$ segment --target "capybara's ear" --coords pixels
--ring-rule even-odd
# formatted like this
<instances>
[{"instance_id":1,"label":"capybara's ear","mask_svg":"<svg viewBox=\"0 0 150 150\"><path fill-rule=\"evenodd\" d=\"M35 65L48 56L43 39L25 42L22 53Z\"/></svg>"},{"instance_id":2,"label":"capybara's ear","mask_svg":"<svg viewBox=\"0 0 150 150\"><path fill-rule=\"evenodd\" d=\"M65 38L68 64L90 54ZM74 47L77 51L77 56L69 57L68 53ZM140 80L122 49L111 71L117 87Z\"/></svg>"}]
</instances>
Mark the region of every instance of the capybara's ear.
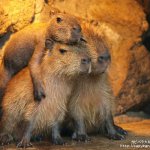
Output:
<instances>
[{"instance_id":1,"label":"capybara's ear","mask_svg":"<svg viewBox=\"0 0 150 150\"><path fill-rule=\"evenodd\" d=\"M49 50L50 51L53 49L54 41L49 39L46 39L45 44L45 48Z\"/></svg>"}]
</instances>

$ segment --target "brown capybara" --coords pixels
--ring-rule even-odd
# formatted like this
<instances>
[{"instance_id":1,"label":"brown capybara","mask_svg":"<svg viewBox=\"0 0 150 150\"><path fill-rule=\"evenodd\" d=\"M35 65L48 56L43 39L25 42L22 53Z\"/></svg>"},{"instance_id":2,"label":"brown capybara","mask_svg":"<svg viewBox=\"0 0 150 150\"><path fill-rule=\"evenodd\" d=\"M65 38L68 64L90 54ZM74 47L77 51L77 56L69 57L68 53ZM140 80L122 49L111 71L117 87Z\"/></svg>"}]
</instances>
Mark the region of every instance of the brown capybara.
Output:
<instances>
[{"instance_id":1,"label":"brown capybara","mask_svg":"<svg viewBox=\"0 0 150 150\"><path fill-rule=\"evenodd\" d=\"M82 37L81 28L77 18L68 14L58 13L52 17L48 23L39 23L33 24L23 29L12 35L6 44L3 49L4 54L3 55L3 59L0 68L0 101L1 101L4 94L5 88L8 82L11 78L14 75L22 69L28 65L29 67L34 89L34 94L35 100L40 101L44 96L45 98L44 86L43 82L41 79L41 75L40 73L41 71L37 69L40 64L42 59L45 52L44 50L45 44L45 42L49 43L49 49L53 46L54 42L58 42L68 44L72 44L78 42Z\"/></svg>"},{"instance_id":2,"label":"brown capybara","mask_svg":"<svg viewBox=\"0 0 150 150\"><path fill-rule=\"evenodd\" d=\"M60 135L59 131L59 127L64 118L64 116L67 110L66 106L68 102L70 95L72 91L72 87L75 82L74 81L81 74L88 73L90 69L91 64L89 55L88 55L86 46L82 42L76 46L70 45L66 45L58 43L55 43L52 50L47 51L39 68L42 72L41 77L44 83L44 90L47 96L39 103L37 103L34 101L32 80L30 74L28 67L24 69L17 74L11 79L6 88L2 103L3 110L3 114L1 122L1 126L0 143L4 145L10 143L13 139L13 138L17 140L21 138L22 139L18 146L19 147L26 147L31 146L30 142L31 134L36 135L42 132L52 130L52 142L55 144L63 144L63 141Z\"/></svg>"},{"instance_id":3,"label":"brown capybara","mask_svg":"<svg viewBox=\"0 0 150 150\"><path fill-rule=\"evenodd\" d=\"M113 120L114 100L115 99L110 85L108 80L107 69L110 62L110 55L108 50L107 45L102 39L100 35L97 30L93 27L89 25L83 25L82 30L88 45L89 45L89 52L91 56L91 62L92 64L91 73L79 77L78 80L75 85L71 98L69 105L69 112L68 114L72 117L73 121L74 119L75 131L72 138L76 140L83 141L89 140L89 137L88 137L86 132L90 133L102 131L108 138L118 140L124 139L126 132L121 128L115 125Z\"/></svg>"}]
</instances>

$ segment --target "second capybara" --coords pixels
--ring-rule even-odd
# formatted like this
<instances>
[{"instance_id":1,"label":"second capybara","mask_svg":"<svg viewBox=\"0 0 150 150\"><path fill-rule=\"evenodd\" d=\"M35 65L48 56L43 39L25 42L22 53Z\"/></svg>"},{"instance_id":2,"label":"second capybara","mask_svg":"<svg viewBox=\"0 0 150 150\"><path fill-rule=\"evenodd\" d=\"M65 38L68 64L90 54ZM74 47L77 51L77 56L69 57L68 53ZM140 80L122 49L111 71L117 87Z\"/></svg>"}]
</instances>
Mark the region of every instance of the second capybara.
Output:
<instances>
[{"instance_id":1,"label":"second capybara","mask_svg":"<svg viewBox=\"0 0 150 150\"><path fill-rule=\"evenodd\" d=\"M80 24L77 19L77 18L68 14L60 13L58 13L52 17L48 23L36 23L24 28L11 36L7 43L5 45L3 49L3 57L2 62L0 66L0 101L1 101L4 94L5 88L8 82L11 78L14 75L22 69L28 65L32 80L33 84L34 90L33 89L35 99L36 101L40 101L44 96L45 98L44 86L43 82L41 78L41 70L37 69L40 64L42 59L45 52L44 50L45 48L45 43L49 43L49 49L51 49L54 43L54 42L58 42L68 44L73 44L79 41L82 37L81 29Z\"/></svg>"},{"instance_id":2,"label":"second capybara","mask_svg":"<svg viewBox=\"0 0 150 150\"><path fill-rule=\"evenodd\" d=\"M97 29L96 30L93 26L86 24L82 27L83 31L83 35L86 40L88 45L89 45L89 52L91 56L91 60L92 64L91 73L79 77L74 87L74 88L69 105L69 116L71 116L74 121L75 128L75 132L73 134L72 138L76 140L83 141L89 140L87 133L92 133L94 132L99 133L100 131L106 136L111 139L117 140L121 140L124 139L127 132L120 127L116 125L115 124L113 118L114 107L115 99L109 82L107 69L110 63L110 56L107 44L106 43L102 38Z\"/></svg>"},{"instance_id":3,"label":"second capybara","mask_svg":"<svg viewBox=\"0 0 150 150\"><path fill-rule=\"evenodd\" d=\"M55 43L52 50L47 50L47 51L41 63L40 68L42 73L41 76L45 85L44 88L47 96L39 103L34 102L33 90L32 79L31 79L29 70L27 67L14 76L8 84L4 95L2 104L3 110L3 114L1 122L0 131L0 143L4 145L10 143L15 139L20 141L17 147L27 147L31 146L30 139L32 135L36 135L44 131L49 132L51 129L52 135L52 142L55 144L64 144L63 140L60 135L59 131L59 127L64 118L65 114L67 110L67 104L74 84L76 80L80 74L88 73L91 65L90 60L87 49L84 43L80 42L82 43L75 45L77 46Z\"/></svg>"}]
</instances>

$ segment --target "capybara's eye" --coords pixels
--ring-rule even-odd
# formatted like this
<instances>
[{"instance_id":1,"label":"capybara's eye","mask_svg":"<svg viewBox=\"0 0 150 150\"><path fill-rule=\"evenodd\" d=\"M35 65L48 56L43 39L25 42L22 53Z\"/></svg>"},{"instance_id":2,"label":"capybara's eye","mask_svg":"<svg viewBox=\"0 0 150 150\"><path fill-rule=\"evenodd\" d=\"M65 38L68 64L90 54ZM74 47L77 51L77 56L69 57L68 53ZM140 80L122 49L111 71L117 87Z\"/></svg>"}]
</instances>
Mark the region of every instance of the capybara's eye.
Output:
<instances>
[{"instance_id":1,"label":"capybara's eye","mask_svg":"<svg viewBox=\"0 0 150 150\"><path fill-rule=\"evenodd\" d=\"M60 53L63 54L67 52L67 50L63 49L59 49Z\"/></svg>"},{"instance_id":2,"label":"capybara's eye","mask_svg":"<svg viewBox=\"0 0 150 150\"><path fill-rule=\"evenodd\" d=\"M55 19L57 19L57 23L59 23L63 21L62 18L58 17Z\"/></svg>"}]
</instances>

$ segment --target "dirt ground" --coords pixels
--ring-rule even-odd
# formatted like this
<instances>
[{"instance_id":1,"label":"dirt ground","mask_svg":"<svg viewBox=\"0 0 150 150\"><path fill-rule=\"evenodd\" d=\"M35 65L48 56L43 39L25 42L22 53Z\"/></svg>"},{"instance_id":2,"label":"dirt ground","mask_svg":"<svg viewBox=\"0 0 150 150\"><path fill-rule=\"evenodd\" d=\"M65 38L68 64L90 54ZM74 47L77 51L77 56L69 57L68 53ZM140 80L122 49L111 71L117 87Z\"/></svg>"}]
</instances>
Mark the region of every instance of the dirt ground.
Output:
<instances>
[{"instance_id":1,"label":"dirt ground","mask_svg":"<svg viewBox=\"0 0 150 150\"><path fill-rule=\"evenodd\" d=\"M124 123L118 124L129 132L125 140L119 141L110 140L106 138L99 135L96 135L91 137L92 139L91 141L86 143L78 142L79 143L69 140L71 139L65 138L64 139L66 140L67 144L63 146L55 146L53 145L49 142L41 142L33 143L32 142L33 146L32 148L28 148L28 150L121 150L125 149L130 150L138 149L145 150L150 150L150 119L141 119L134 117L134 119L131 119L131 117L128 117L128 123ZM1 145L0 150L16 150L16 148L14 144L11 145L2 147ZM122 120L127 120L126 117L121 117L118 119L117 117L116 122L125 122Z\"/></svg>"}]
</instances>

